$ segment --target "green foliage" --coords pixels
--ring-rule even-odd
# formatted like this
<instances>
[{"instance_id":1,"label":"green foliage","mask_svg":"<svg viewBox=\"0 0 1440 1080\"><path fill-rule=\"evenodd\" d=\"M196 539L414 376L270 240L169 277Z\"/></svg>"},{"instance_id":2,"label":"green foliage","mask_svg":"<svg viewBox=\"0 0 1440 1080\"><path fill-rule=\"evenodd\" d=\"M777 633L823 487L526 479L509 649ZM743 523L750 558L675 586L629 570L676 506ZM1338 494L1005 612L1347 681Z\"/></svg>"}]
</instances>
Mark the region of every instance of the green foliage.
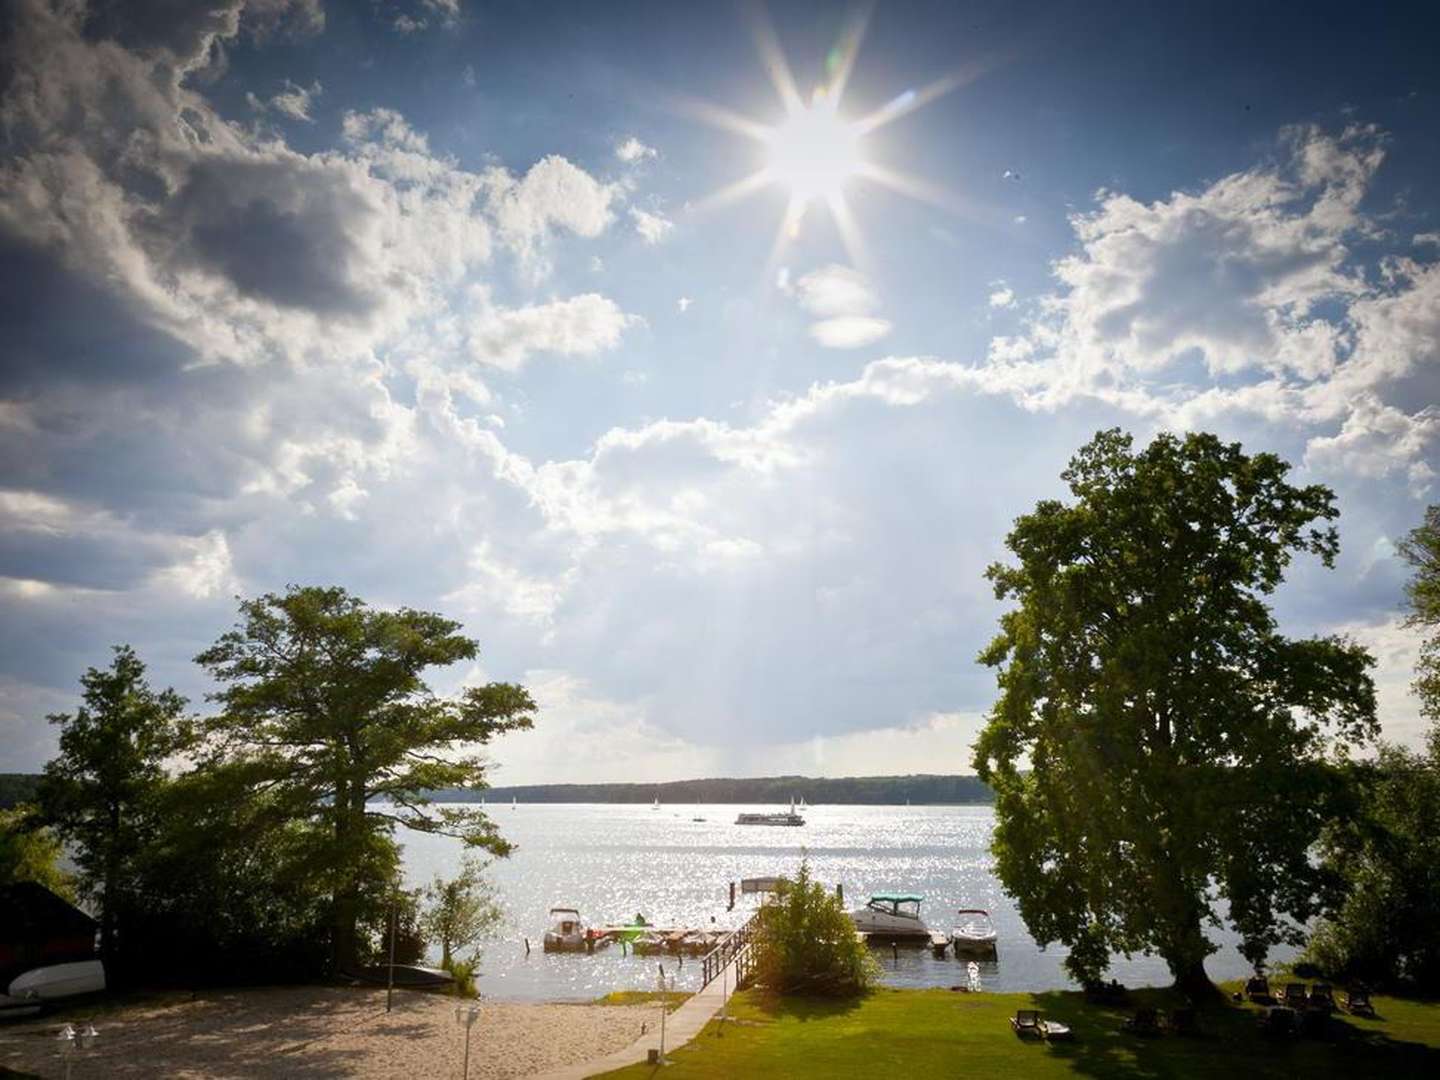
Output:
<instances>
[{"instance_id":1,"label":"green foliage","mask_svg":"<svg viewBox=\"0 0 1440 1080\"><path fill-rule=\"evenodd\" d=\"M530 726L534 704L523 687L498 683L469 688L454 700L436 697L421 678L424 670L476 657L477 643L457 633L459 624L434 614L407 609L376 611L341 588L295 587L240 603L240 623L196 659L226 688L211 696L223 710L204 722L207 768L221 763L248 776L251 787L268 792L289 820L310 822L321 846L315 865L328 873L333 912L333 965L343 970L358 962L363 947L359 928L368 889L389 880L365 874L365 860L377 837L389 837L395 825L461 837L468 844L502 856L510 849L492 821L476 808L432 808L424 793L440 788L484 784L484 762L478 752L458 753L457 746L481 747L497 734Z\"/></svg>"},{"instance_id":2,"label":"green foliage","mask_svg":"<svg viewBox=\"0 0 1440 1080\"><path fill-rule=\"evenodd\" d=\"M1414 689L1421 702L1422 713L1431 719L1431 757L1440 756L1440 504L1427 509L1422 524L1410 532L1398 546L1401 556L1412 566L1413 574L1406 587L1406 595L1410 612L1405 624L1425 631L1417 666Z\"/></svg>"},{"instance_id":3,"label":"green foliage","mask_svg":"<svg viewBox=\"0 0 1440 1080\"><path fill-rule=\"evenodd\" d=\"M804 859L794 879L782 879L777 901L764 908L756 940L758 981L770 991L781 993L804 993L841 996L862 993L872 985L878 974L877 964L858 935L840 900L811 878L808 862Z\"/></svg>"},{"instance_id":4,"label":"green foliage","mask_svg":"<svg viewBox=\"0 0 1440 1080\"><path fill-rule=\"evenodd\" d=\"M480 942L500 924L503 914L493 887L483 876L484 865L468 858L463 861L461 871L456 877L448 880L437 875L424 891L425 905L420 925L428 941L441 945L443 967L450 971L456 952L466 949L474 949L468 960L472 969L478 962Z\"/></svg>"},{"instance_id":5,"label":"green foliage","mask_svg":"<svg viewBox=\"0 0 1440 1080\"><path fill-rule=\"evenodd\" d=\"M395 938L394 961L398 964L419 964L424 958L428 939L422 925L421 890L392 890L383 909L373 938L375 945L373 959L383 964L390 958L390 942L392 930Z\"/></svg>"},{"instance_id":6,"label":"green foliage","mask_svg":"<svg viewBox=\"0 0 1440 1080\"><path fill-rule=\"evenodd\" d=\"M186 701L172 690L152 691L145 679L145 666L129 646L117 646L110 669L89 668L81 679L83 703L75 713L51 715L48 720L60 726L59 756L47 764L39 793L43 816L75 850L82 894L96 901L101 911L101 952L114 959L117 925L127 908L132 908L136 862L157 827L156 799L166 783L165 762L193 745L193 725L184 715Z\"/></svg>"},{"instance_id":7,"label":"green foliage","mask_svg":"<svg viewBox=\"0 0 1440 1080\"><path fill-rule=\"evenodd\" d=\"M442 963L442 968L450 973L455 978L454 995L464 998L473 998L478 996L478 990L474 981L479 967L479 955L468 959L451 958L448 962Z\"/></svg>"},{"instance_id":8,"label":"green foliage","mask_svg":"<svg viewBox=\"0 0 1440 1080\"><path fill-rule=\"evenodd\" d=\"M0 773L0 810L12 809L22 804L33 803L37 800L41 776L37 774L13 773Z\"/></svg>"},{"instance_id":9,"label":"green foliage","mask_svg":"<svg viewBox=\"0 0 1440 1080\"><path fill-rule=\"evenodd\" d=\"M1333 979L1358 980L1377 986L1399 986L1425 994L1440 992L1440 746L1425 755L1386 745L1375 762L1356 767L1356 804L1354 813L1335 822L1326 832L1322 848L1325 867L1335 875L1339 886L1333 912L1317 926L1305 957Z\"/></svg>"},{"instance_id":10,"label":"green foliage","mask_svg":"<svg viewBox=\"0 0 1440 1080\"><path fill-rule=\"evenodd\" d=\"M999 695L975 748L974 766L997 791L994 849L998 874L1036 940L1069 945L1068 969L1080 981L1097 979L1111 952L1158 952L1187 988L1207 986L1202 961L1214 948L1203 930L1224 897L1250 960L1261 963L1271 943L1301 940L1301 924L1315 912L1321 875L1306 857L1344 784L1329 758L1377 733L1370 656L1341 639L1290 640L1279 633L1267 603L1295 552L1313 554L1330 567L1338 550L1332 492L1321 486L1295 487L1285 482L1288 466L1271 454L1249 456L1209 435L1161 436L1137 453L1129 436L1114 430L1097 434L1063 473L1075 501L1046 500L1018 520L1006 540L1019 565L994 564L987 572L998 598L1017 602L980 660L998 669Z\"/></svg>"},{"instance_id":11,"label":"green foliage","mask_svg":"<svg viewBox=\"0 0 1440 1080\"><path fill-rule=\"evenodd\" d=\"M22 805L11 809L0 810L0 886L23 881L37 882L57 894L71 900L75 898L72 877L59 868L62 846L53 831L42 826L34 807Z\"/></svg>"}]
</instances>

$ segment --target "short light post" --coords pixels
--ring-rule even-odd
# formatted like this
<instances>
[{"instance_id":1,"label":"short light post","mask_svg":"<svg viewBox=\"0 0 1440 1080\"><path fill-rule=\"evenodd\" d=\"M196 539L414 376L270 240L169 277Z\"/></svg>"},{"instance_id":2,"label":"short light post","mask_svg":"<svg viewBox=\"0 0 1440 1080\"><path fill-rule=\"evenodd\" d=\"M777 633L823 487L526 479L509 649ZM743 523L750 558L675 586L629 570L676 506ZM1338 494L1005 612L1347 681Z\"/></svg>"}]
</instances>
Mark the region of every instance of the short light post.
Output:
<instances>
[{"instance_id":1,"label":"short light post","mask_svg":"<svg viewBox=\"0 0 1440 1080\"><path fill-rule=\"evenodd\" d=\"M65 1061L65 1079L69 1080L72 1074L73 1058L77 1051L83 1053L87 1051L99 1033L92 1023L88 1022L78 1031L68 1023L61 1028L56 1037L61 1055Z\"/></svg>"},{"instance_id":2,"label":"short light post","mask_svg":"<svg viewBox=\"0 0 1440 1080\"><path fill-rule=\"evenodd\" d=\"M669 1065L665 1055L667 1000L666 1002L667 981L663 964L659 964L658 981L660 994L661 1020L661 1027L659 1053L656 1065ZM673 976L670 980L670 987L674 986Z\"/></svg>"},{"instance_id":3,"label":"short light post","mask_svg":"<svg viewBox=\"0 0 1440 1080\"><path fill-rule=\"evenodd\" d=\"M470 1052L470 1044L471 1032L480 1015L480 1009L479 1005L464 1006L456 1005L455 1016L457 1024L463 1023L465 1027L465 1036L464 1059L462 1074L462 1080L468 1080L468 1067Z\"/></svg>"}]
</instances>

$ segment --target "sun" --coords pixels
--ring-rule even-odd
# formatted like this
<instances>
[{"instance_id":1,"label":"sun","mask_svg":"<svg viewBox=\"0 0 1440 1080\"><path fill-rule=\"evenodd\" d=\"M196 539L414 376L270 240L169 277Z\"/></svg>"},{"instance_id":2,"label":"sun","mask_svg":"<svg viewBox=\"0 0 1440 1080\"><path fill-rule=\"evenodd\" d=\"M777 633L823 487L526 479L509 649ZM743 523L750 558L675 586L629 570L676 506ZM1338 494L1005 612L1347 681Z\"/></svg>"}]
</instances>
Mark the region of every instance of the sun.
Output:
<instances>
[{"instance_id":1,"label":"sun","mask_svg":"<svg viewBox=\"0 0 1440 1080\"><path fill-rule=\"evenodd\" d=\"M709 123L755 140L764 148L762 167L705 198L701 207L720 205L772 186L782 187L789 196L772 253L773 262L786 242L797 237L812 205L827 209L853 262L863 261L862 238L846 195L859 180L881 184L899 193L963 213L968 211L952 194L878 162L866 153L865 138L874 131L977 77L984 65L976 65L936 80L919 89L907 89L881 107L855 120L846 116L841 103L864 33L863 15L850 23L825 58L824 77L807 102L802 96L774 32L762 11L756 11L752 24L761 58L779 97L783 111L777 121L767 124L711 103L691 100L680 103L683 110Z\"/></svg>"},{"instance_id":2,"label":"sun","mask_svg":"<svg viewBox=\"0 0 1440 1080\"><path fill-rule=\"evenodd\" d=\"M865 167L861 134L858 125L841 116L836 101L822 90L817 90L811 102L796 109L769 132L766 139L767 159L766 170L774 180L787 188L792 198L807 203L818 200L830 201L843 195L846 187Z\"/></svg>"}]
</instances>

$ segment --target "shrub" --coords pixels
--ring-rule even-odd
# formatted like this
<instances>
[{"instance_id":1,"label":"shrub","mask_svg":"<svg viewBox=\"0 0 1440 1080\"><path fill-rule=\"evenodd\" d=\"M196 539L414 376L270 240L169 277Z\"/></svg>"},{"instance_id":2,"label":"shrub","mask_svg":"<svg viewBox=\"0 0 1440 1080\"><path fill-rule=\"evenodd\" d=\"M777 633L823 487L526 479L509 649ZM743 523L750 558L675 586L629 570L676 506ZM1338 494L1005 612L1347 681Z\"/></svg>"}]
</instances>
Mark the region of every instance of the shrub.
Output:
<instances>
[{"instance_id":1,"label":"shrub","mask_svg":"<svg viewBox=\"0 0 1440 1080\"><path fill-rule=\"evenodd\" d=\"M819 883L812 880L807 861L803 861L794 879L782 878L777 901L765 908L756 939L758 981L771 991L781 993L807 993L842 996L862 993L874 982L879 969L839 901Z\"/></svg>"}]
</instances>

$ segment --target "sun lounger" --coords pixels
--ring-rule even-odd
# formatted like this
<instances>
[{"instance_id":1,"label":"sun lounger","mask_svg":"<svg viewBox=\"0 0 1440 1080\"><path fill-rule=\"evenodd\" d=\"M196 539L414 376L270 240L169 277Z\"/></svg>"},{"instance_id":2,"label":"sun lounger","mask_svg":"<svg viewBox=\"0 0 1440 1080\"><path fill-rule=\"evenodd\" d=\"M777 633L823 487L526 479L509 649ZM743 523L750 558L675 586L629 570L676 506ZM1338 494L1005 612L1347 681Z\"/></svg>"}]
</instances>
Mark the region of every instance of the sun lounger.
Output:
<instances>
[{"instance_id":1,"label":"sun lounger","mask_svg":"<svg viewBox=\"0 0 1440 1080\"><path fill-rule=\"evenodd\" d=\"M1286 984L1284 992L1284 1004L1292 1008L1303 1008L1307 1003L1307 988L1305 983L1292 982Z\"/></svg>"},{"instance_id":2,"label":"sun lounger","mask_svg":"<svg viewBox=\"0 0 1440 1080\"><path fill-rule=\"evenodd\" d=\"M1353 1015L1374 1016L1374 1011L1368 991L1364 989L1356 988L1345 991L1344 1008Z\"/></svg>"},{"instance_id":3,"label":"sun lounger","mask_svg":"<svg viewBox=\"0 0 1440 1080\"><path fill-rule=\"evenodd\" d=\"M1308 1002L1311 1008L1318 1008L1328 1011L1336 1007L1331 986L1323 983L1318 983L1310 988Z\"/></svg>"},{"instance_id":4,"label":"sun lounger","mask_svg":"<svg viewBox=\"0 0 1440 1080\"><path fill-rule=\"evenodd\" d=\"M1136 1010L1132 1017L1124 1022L1122 1026L1123 1030L1132 1034L1145 1035L1158 1035L1160 1031L1157 1011L1152 1008L1141 1008Z\"/></svg>"},{"instance_id":5,"label":"sun lounger","mask_svg":"<svg viewBox=\"0 0 1440 1080\"><path fill-rule=\"evenodd\" d=\"M1073 1039L1073 1031L1066 1025L1057 1021L1041 1019L1039 1023L1040 1032L1047 1041L1060 1041Z\"/></svg>"},{"instance_id":6,"label":"sun lounger","mask_svg":"<svg viewBox=\"0 0 1440 1080\"><path fill-rule=\"evenodd\" d=\"M1017 1035L1023 1037L1043 1035L1040 1026L1040 1013L1036 1010L1017 1010L1016 1014L1011 1020L1012 1027Z\"/></svg>"},{"instance_id":7,"label":"sun lounger","mask_svg":"<svg viewBox=\"0 0 1440 1080\"><path fill-rule=\"evenodd\" d=\"M1247 999L1254 1001L1271 1001L1271 991L1268 981L1264 976L1256 975L1247 981L1244 992Z\"/></svg>"}]
</instances>

